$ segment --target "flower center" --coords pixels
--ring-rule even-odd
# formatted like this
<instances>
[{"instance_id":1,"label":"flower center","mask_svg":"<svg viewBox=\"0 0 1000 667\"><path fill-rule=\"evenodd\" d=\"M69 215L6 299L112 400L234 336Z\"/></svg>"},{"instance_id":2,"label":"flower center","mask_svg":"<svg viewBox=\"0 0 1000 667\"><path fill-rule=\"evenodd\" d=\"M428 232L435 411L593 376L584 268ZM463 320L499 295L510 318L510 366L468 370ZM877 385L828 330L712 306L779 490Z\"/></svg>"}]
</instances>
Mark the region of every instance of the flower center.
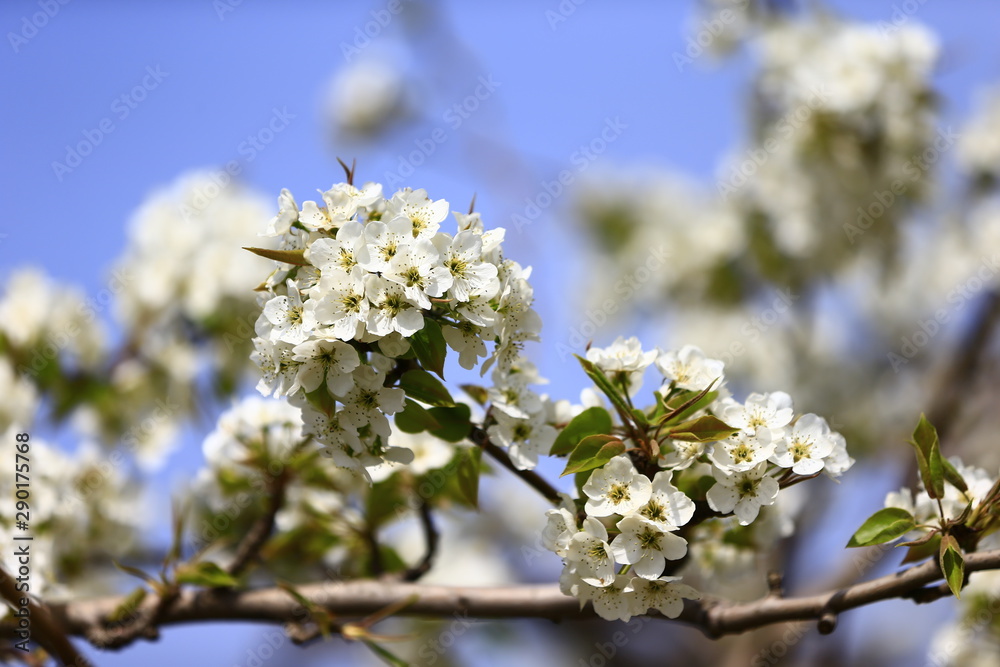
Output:
<instances>
[{"instance_id":1,"label":"flower center","mask_svg":"<svg viewBox=\"0 0 1000 667\"><path fill-rule=\"evenodd\" d=\"M630 499L629 489L627 485L619 484L614 484L609 491L608 494L609 499L615 504L619 504Z\"/></svg>"}]
</instances>

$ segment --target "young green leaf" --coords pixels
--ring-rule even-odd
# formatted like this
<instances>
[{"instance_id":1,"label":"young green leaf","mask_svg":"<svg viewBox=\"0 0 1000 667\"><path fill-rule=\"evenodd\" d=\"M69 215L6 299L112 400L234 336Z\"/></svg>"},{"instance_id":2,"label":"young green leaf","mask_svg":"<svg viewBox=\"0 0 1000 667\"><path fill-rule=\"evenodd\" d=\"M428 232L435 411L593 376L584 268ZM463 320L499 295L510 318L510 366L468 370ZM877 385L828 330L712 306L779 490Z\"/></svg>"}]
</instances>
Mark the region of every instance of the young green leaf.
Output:
<instances>
[{"instance_id":1,"label":"young green leaf","mask_svg":"<svg viewBox=\"0 0 1000 667\"><path fill-rule=\"evenodd\" d=\"M904 535L916 526L916 521L910 513L903 509L890 507L880 510L867 519L848 542L847 547L859 547L880 544L896 539Z\"/></svg>"},{"instance_id":2,"label":"young green leaf","mask_svg":"<svg viewBox=\"0 0 1000 667\"><path fill-rule=\"evenodd\" d=\"M242 248L251 252L259 256L288 264L303 266L310 266L309 262L304 259L304 249L290 250L279 250L251 247Z\"/></svg>"},{"instance_id":3,"label":"young green leaf","mask_svg":"<svg viewBox=\"0 0 1000 667\"><path fill-rule=\"evenodd\" d=\"M404 409L394 416L394 422L400 431L413 434L440 428L441 424L424 408L411 399L406 399Z\"/></svg>"},{"instance_id":4,"label":"young green leaf","mask_svg":"<svg viewBox=\"0 0 1000 667\"><path fill-rule=\"evenodd\" d=\"M625 451L625 444L615 436L600 434L602 435L594 435L584 438L570 454L566 466L561 476L598 468Z\"/></svg>"},{"instance_id":5,"label":"young green leaf","mask_svg":"<svg viewBox=\"0 0 1000 667\"><path fill-rule=\"evenodd\" d=\"M403 660L383 647L368 639L362 639L361 642L375 654L379 658L384 662L391 667L409 667L410 663Z\"/></svg>"},{"instance_id":6,"label":"young green leaf","mask_svg":"<svg viewBox=\"0 0 1000 667\"><path fill-rule=\"evenodd\" d=\"M601 392L605 394L621 415L625 418L631 418L631 409L621 393L621 388L614 385L601 369L585 358L578 355L574 355L580 362L585 372Z\"/></svg>"},{"instance_id":7,"label":"young green leaf","mask_svg":"<svg viewBox=\"0 0 1000 667\"><path fill-rule=\"evenodd\" d=\"M443 379L444 362L447 354L447 347L439 324L431 319L425 317L424 327L408 339L417 358L423 368L436 374Z\"/></svg>"},{"instance_id":8,"label":"young green leaf","mask_svg":"<svg viewBox=\"0 0 1000 667\"><path fill-rule=\"evenodd\" d=\"M481 466L480 467L482 451L479 447L466 447L459 455L460 457L456 472L459 488L465 498L472 507L478 508L478 496Z\"/></svg>"},{"instance_id":9,"label":"young green leaf","mask_svg":"<svg viewBox=\"0 0 1000 667\"><path fill-rule=\"evenodd\" d=\"M158 586L162 583L151 575L138 568L122 564L116 560L112 559L113 566L121 571L141 579L154 586L154 587Z\"/></svg>"},{"instance_id":10,"label":"young green leaf","mask_svg":"<svg viewBox=\"0 0 1000 667\"><path fill-rule=\"evenodd\" d=\"M943 472L946 481L963 493L968 492L968 486L963 477L949 460L942 457L941 461L943 466Z\"/></svg>"},{"instance_id":11,"label":"young green leaf","mask_svg":"<svg viewBox=\"0 0 1000 667\"><path fill-rule=\"evenodd\" d=\"M123 623L135 617L141 604L149 592L143 587L138 587L132 591L114 611L108 616L107 621L111 623Z\"/></svg>"},{"instance_id":12,"label":"young green leaf","mask_svg":"<svg viewBox=\"0 0 1000 667\"><path fill-rule=\"evenodd\" d=\"M944 494L944 471L937 432L927 419L925 415L921 415L910 442L916 450L918 465L926 491L931 498L941 498Z\"/></svg>"},{"instance_id":13,"label":"young green leaf","mask_svg":"<svg viewBox=\"0 0 1000 667\"><path fill-rule=\"evenodd\" d=\"M567 426L561 430L553 443L550 451L550 455L560 455L569 453L577 446L582 439L588 436L609 433L612 428L612 422L610 414L602 407L592 407L585 410L571 420Z\"/></svg>"},{"instance_id":14,"label":"young green leaf","mask_svg":"<svg viewBox=\"0 0 1000 667\"><path fill-rule=\"evenodd\" d=\"M658 419L658 423L678 422L708 405L718 397L718 391L711 391L714 382L700 392L690 391L684 391L675 395L665 402L666 413Z\"/></svg>"},{"instance_id":15,"label":"young green leaf","mask_svg":"<svg viewBox=\"0 0 1000 667\"><path fill-rule=\"evenodd\" d=\"M919 562L938 555L941 538L940 533L929 533L930 538L926 541L909 547L905 556L900 564L905 564Z\"/></svg>"},{"instance_id":16,"label":"young green leaf","mask_svg":"<svg viewBox=\"0 0 1000 667\"><path fill-rule=\"evenodd\" d=\"M464 391L475 401L481 406L485 406L489 401L487 389L479 385L467 384L463 384L459 387Z\"/></svg>"},{"instance_id":17,"label":"young green leaf","mask_svg":"<svg viewBox=\"0 0 1000 667\"><path fill-rule=\"evenodd\" d=\"M693 442L711 442L725 438L740 430L731 427L712 415L705 415L696 419L671 427L667 434L671 439Z\"/></svg>"},{"instance_id":18,"label":"young green leaf","mask_svg":"<svg viewBox=\"0 0 1000 667\"><path fill-rule=\"evenodd\" d=\"M951 535L944 535L941 540L939 555L939 565L951 591L958 599L964 582L964 557L955 538Z\"/></svg>"},{"instance_id":19,"label":"young green leaf","mask_svg":"<svg viewBox=\"0 0 1000 667\"><path fill-rule=\"evenodd\" d=\"M232 587L238 585L239 580L228 573L215 563L208 561L203 561L196 563L183 563L175 569L175 578L178 583L209 587Z\"/></svg>"},{"instance_id":20,"label":"young green leaf","mask_svg":"<svg viewBox=\"0 0 1000 667\"><path fill-rule=\"evenodd\" d=\"M471 410L469 406L464 404L456 404L450 407L433 407L428 410L430 416L436 420L440 426L429 431L432 435L448 442L459 442L467 437L472 427L471 420Z\"/></svg>"},{"instance_id":21,"label":"young green leaf","mask_svg":"<svg viewBox=\"0 0 1000 667\"><path fill-rule=\"evenodd\" d=\"M442 383L425 370L417 369L412 369L403 373L398 386L403 389L409 397L430 405L448 407L454 406L454 402L448 391Z\"/></svg>"}]
</instances>

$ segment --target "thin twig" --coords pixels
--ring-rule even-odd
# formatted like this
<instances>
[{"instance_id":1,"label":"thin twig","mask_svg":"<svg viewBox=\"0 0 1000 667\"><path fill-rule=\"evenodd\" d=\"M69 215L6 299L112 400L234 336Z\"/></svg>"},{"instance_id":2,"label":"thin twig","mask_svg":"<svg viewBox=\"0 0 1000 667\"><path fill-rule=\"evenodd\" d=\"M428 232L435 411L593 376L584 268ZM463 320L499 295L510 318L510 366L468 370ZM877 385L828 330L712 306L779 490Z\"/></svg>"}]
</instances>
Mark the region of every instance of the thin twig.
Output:
<instances>
[{"instance_id":1,"label":"thin twig","mask_svg":"<svg viewBox=\"0 0 1000 667\"><path fill-rule=\"evenodd\" d=\"M280 473L271 477L268 483L268 501L265 513L253 525L238 545L234 559L227 568L228 573L234 576L240 576L256 558L273 531L276 516L284 504L288 476L283 467Z\"/></svg>"},{"instance_id":2,"label":"thin twig","mask_svg":"<svg viewBox=\"0 0 1000 667\"><path fill-rule=\"evenodd\" d=\"M439 546L440 537L433 520L430 507L425 503L421 503L419 509L420 520L426 543L426 548L424 556L418 564L404 572L402 580L408 582L414 582L418 580L431 569Z\"/></svg>"},{"instance_id":3,"label":"thin twig","mask_svg":"<svg viewBox=\"0 0 1000 667\"><path fill-rule=\"evenodd\" d=\"M480 427L474 425L469 436L472 441L497 461L520 478L554 504L558 504L561 500L559 491L552 486L549 482L533 471L529 470L522 470L517 468L504 450L492 442L486 431Z\"/></svg>"}]
</instances>

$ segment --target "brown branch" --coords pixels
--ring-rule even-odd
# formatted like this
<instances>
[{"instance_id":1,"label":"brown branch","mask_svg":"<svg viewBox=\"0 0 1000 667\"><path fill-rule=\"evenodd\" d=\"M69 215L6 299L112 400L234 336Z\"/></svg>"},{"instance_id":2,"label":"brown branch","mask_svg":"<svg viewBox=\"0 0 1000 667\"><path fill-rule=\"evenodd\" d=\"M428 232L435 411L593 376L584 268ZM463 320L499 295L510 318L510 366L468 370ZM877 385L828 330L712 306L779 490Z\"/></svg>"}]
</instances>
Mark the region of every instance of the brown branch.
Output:
<instances>
[{"instance_id":1,"label":"brown branch","mask_svg":"<svg viewBox=\"0 0 1000 667\"><path fill-rule=\"evenodd\" d=\"M47 652L56 657L62 665L74 667L93 667L93 663L80 653L68 638L58 616L54 617L46 604L24 592L18 590L13 576L0 566L0 594L16 611L22 608L21 601L26 599L30 625L30 639L45 648ZM12 615L15 625L18 617Z\"/></svg>"},{"instance_id":2,"label":"brown branch","mask_svg":"<svg viewBox=\"0 0 1000 667\"><path fill-rule=\"evenodd\" d=\"M274 527L276 515L284 504L288 477L283 467L282 472L271 477L268 484L268 503L265 513L253 525L238 545L234 559L227 568L228 573L234 576L240 576L255 559L269 538Z\"/></svg>"},{"instance_id":3,"label":"brown branch","mask_svg":"<svg viewBox=\"0 0 1000 667\"><path fill-rule=\"evenodd\" d=\"M581 609L577 600L562 594L557 585L515 586L500 588L450 587L370 580L327 582L301 586L296 589L318 607L340 618L365 616L417 596L417 600L403 609L401 615L452 618L456 613L478 618L541 618L553 620L594 618L594 611L588 606ZM911 599L917 602L931 601L947 594L944 587L936 585L942 578L936 561L930 560L901 571L866 582L812 596L784 598L771 595L752 602L734 603L714 598L687 602L679 621L698 627L711 637L741 633L756 628L789 621L817 621L827 632L835 628L837 616L844 611L895 598ZM184 590L162 614L162 626L203 621L254 621L280 624L301 623L309 614L281 587L240 591L224 589ZM124 601L114 597L49 605L53 616L70 634L86 636ZM966 555L966 573L1000 568L1000 549Z\"/></svg>"},{"instance_id":4,"label":"brown branch","mask_svg":"<svg viewBox=\"0 0 1000 667\"><path fill-rule=\"evenodd\" d=\"M440 541L440 536L435 526L430 507L425 503L420 503L419 513L422 529L425 536L426 546L425 554L418 564L404 572L402 580L408 582L413 582L418 580L431 569Z\"/></svg>"},{"instance_id":5,"label":"brown branch","mask_svg":"<svg viewBox=\"0 0 1000 667\"><path fill-rule=\"evenodd\" d=\"M469 436L472 441L497 461L520 478L554 504L558 504L561 500L559 491L553 487L550 483L532 470L521 470L517 468L504 450L492 442L486 431L478 426L473 426Z\"/></svg>"}]
</instances>

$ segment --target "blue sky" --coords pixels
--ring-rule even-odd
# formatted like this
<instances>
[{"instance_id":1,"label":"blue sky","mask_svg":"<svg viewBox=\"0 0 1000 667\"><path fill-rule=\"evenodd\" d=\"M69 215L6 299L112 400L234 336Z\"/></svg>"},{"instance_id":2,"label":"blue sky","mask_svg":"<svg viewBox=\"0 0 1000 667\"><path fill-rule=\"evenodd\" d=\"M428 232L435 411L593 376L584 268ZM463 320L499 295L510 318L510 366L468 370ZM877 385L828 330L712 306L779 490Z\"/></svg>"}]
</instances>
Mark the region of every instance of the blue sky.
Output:
<instances>
[{"instance_id":1,"label":"blue sky","mask_svg":"<svg viewBox=\"0 0 1000 667\"><path fill-rule=\"evenodd\" d=\"M0 234L0 277L22 264L33 264L94 294L104 286L108 267L125 245L125 221L148 193L188 170L241 160L244 182L271 197L287 186L302 200L341 177L333 156L358 157L360 179L377 180L435 126L445 126L445 112L487 76L500 84L462 126L454 130L408 181L463 208L474 192L488 225L504 225L561 170L574 168L573 155L615 118L626 128L588 168L638 163L671 166L708 181L719 159L742 137L749 62L737 58L716 69L706 57L679 71L672 56L685 48L692 2L584 2L561 23L550 23L559 1L441 2L451 28L444 34L435 26L418 27L407 44L399 20L389 21L363 53L402 53L409 68L434 86L426 92L425 121L398 130L376 149L352 145L331 146L321 110L328 78L345 63L342 47L389 2L286 2L187 0L139 3L100 1L15 0L0 4L0 64L6 103L0 106L0 185L5 215ZM930 25L941 36L945 52L937 82L945 98L944 122L964 117L979 86L1000 80L999 5L986 0L905 2L842 0L830 4L859 19L888 20L905 5L918 8L910 19ZM561 199L521 234L509 233L508 254L536 267L537 302L551 339L572 326L573 278L587 269L571 260L579 241L571 228L560 223ZM260 628L206 626L168 631L158 645L143 644L100 660L105 665L148 664L246 664L246 650L260 643ZM580 373L542 346L536 357L554 396L576 396ZM287 127L260 149L247 150L246 137L258 133L277 113L288 117ZM70 170L57 167L81 141L94 149ZM181 472L197 463L197 451L178 464ZM497 173L508 186L496 191Z\"/></svg>"}]
</instances>

